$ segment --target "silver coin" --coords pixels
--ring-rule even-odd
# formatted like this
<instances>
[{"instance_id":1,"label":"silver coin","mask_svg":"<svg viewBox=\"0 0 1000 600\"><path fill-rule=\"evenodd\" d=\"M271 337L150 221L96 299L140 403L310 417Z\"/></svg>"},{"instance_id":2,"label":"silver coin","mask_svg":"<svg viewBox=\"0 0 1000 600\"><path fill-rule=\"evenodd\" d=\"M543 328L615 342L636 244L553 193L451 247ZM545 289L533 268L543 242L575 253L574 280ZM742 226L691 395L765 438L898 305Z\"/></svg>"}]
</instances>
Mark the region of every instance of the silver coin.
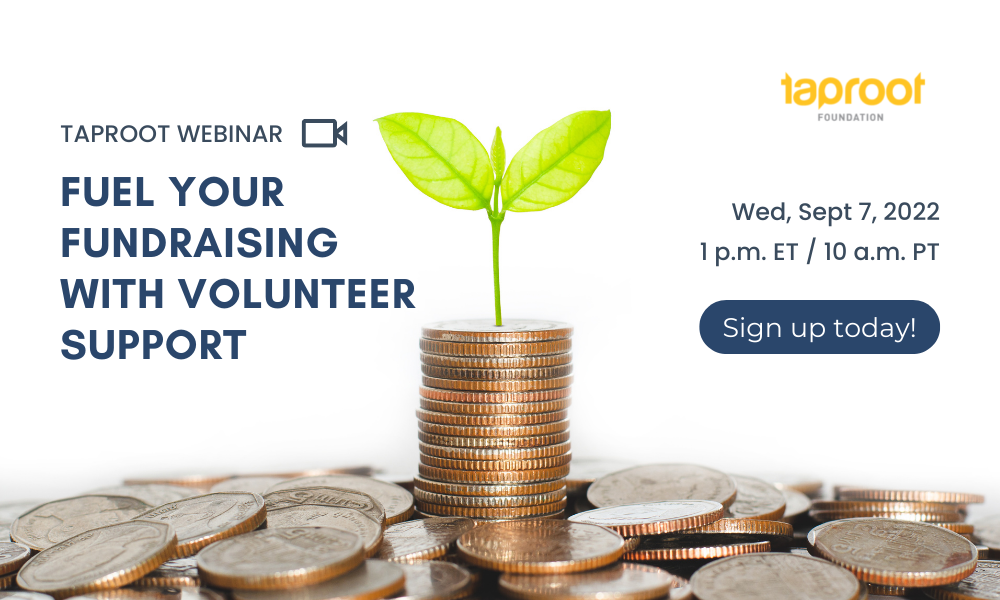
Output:
<instances>
[{"instance_id":1,"label":"silver coin","mask_svg":"<svg viewBox=\"0 0 1000 600\"><path fill-rule=\"evenodd\" d=\"M364 543L366 556L379 549L383 536L382 524L367 514L354 509L312 505L295 505L267 511L267 527L272 528L305 527L330 527L353 533L360 537Z\"/></svg>"},{"instance_id":2,"label":"silver coin","mask_svg":"<svg viewBox=\"0 0 1000 600\"><path fill-rule=\"evenodd\" d=\"M111 524L127 521L150 508L148 504L135 498L120 496L86 495L51 502L35 507L15 520L10 527L10 533L12 540L26 545L34 550L44 550L86 531Z\"/></svg>"},{"instance_id":3,"label":"silver coin","mask_svg":"<svg viewBox=\"0 0 1000 600\"><path fill-rule=\"evenodd\" d=\"M730 557L714 561L699 569L690 580L695 597L701 600L855 600L861 592L863 586L848 570L821 559L790 554L770 553L757 553Z\"/></svg>"},{"instance_id":4,"label":"silver coin","mask_svg":"<svg viewBox=\"0 0 1000 600\"><path fill-rule=\"evenodd\" d=\"M135 516L138 519L172 523L178 536L178 542L175 559L193 555L202 548L218 540L255 530L264 520L267 515L261 495L245 492L218 492L194 496L160 506Z\"/></svg>"},{"instance_id":5,"label":"silver coin","mask_svg":"<svg viewBox=\"0 0 1000 600\"><path fill-rule=\"evenodd\" d=\"M400 600L449 600L468 594L474 583L474 579L467 569L455 564L441 561L426 561L421 563L409 564L400 564L405 574L405 590L395 599Z\"/></svg>"},{"instance_id":6,"label":"silver coin","mask_svg":"<svg viewBox=\"0 0 1000 600\"><path fill-rule=\"evenodd\" d=\"M74 598L93 600L225 600L223 595L210 589L191 586L181 587L154 587L137 589L133 588L123 588L91 592L81 596L75 596Z\"/></svg>"},{"instance_id":7,"label":"silver coin","mask_svg":"<svg viewBox=\"0 0 1000 600\"><path fill-rule=\"evenodd\" d=\"M413 562L433 559L444 555L450 550L454 549L456 541L466 532L474 528L476 524L473 519L461 517L438 517L409 521L393 525L386 529L378 557L384 560L396 562Z\"/></svg>"},{"instance_id":8,"label":"silver coin","mask_svg":"<svg viewBox=\"0 0 1000 600\"><path fill-rule=\"evenodd\" d=\"M222 481L214 485L210 491L215 492L226 492L239 491L255 493L264 495L267 489L285 480L286 478L266 476L256 476L252 477L236 477Z\"/></svg>"},{"instance_id":9,"label":"silver coin","mask_svg":"<svg viewBox=\"0 0 1000 600\"><path fill-rule=\"evenodd\" d=\"M159 484L148 484L146 485L126 485L106 487L87 492L88 495L105 495L122 496L136 498L153 507L199 494L199 490L187 487Z\"/></svg>"},{"instance_id":10,"label":"silver coin","mask_svg":"<svg viewBox=\"0 0 1000 600\"><path fill-rule=\"evenodd\" d=\"M737 493L735 501L726 509L725 518L749 519L762 518L769 519L779 519L783 515L786 504L784 496L778 488L771 484L756 478L737 475L730 475L737 483Z\"/></svg>"},{"instance_id":11,"label":"silver coin","mask_svg":"<svg viewBox=\"0 0 1000 600\"><path fill-rule=\"evenodd\" d=\"M786 505L784 513L781 520L789 523L808 512L812 504L812 500L808 496L801 492L788 488L779 488L785 500Z\"/></svg>"},{"instance_id":12,"label":"silver coin","mask_svg":"<svg viewBox=\"0 0 1000 600\"><path fill-rule=\"evenodd\" d=\"M9 542L0 542L0 578L18 570L22 564L27 561L32 551L25 545Z\"/></svg>"},{"instance_id":13,"label":"silver coin","mask_svg":"<svg viewBox=\"0 0 1000 600\"><path fill-rule=\"evenodd\" d=\"M45 501L35 500L29 500L0 504L0 525L9 525L18 517L35 507L45 503Z\"/></svg>"},{"instance_id":14,"label":"silver coin","mask_svg":"<svg viewBox=\"0 0 1000 600\"><path fill-rule=\"evenodd\" d=\"M323 476L304 477L287 480L268 489L267 494L279 491L301 488L330 487L360 491L376 499L384 507L386 523L391 524L404 520L414 512L414 499L412 494L398 485L364 476L350 475L325 475Z\"/></svg>"},{"instance_id":15,"label":"silver coin","mask_svg":"<svg viewBox=\"0 0 1000 600\"><path fill-rule=\"evenodd\" d=\"M314 585L292 589L265 591L233 590L233 600L355 600L390 597L405 588L405 575L400 565L378 560L367 560L352 571L330 580Z\"/></svg>"},{"instance_id":16,"label":"silver coin","mask_svg":"<svg viewBox=\"0 0 1000 600\"><path fill-rule=\"evenodd\" d=\"M133 585L140 587L198 587L200 583L196 560L192 558L182 558L167 561L137 581Z\"/></svg>"},{"instance_id":17,"label":"silver coin","mask_svg":"<svg viewBox=\"0 0 1000 600\"><path fill-rule=\"evenodd\" d=\"M312 487L310 488L298 488L275 491L264 495L265 504L269 513L274 510L296 506L308 505L323 506L333 508L344 508L358 511L363 513L382 526L385 520L385 510L379 501L368 494L354 490L331 487Z\"/></svg>"},{"instance_id":18,"label":"silver coin","mask_svg":"<svg viewBox=\"0 0 1000 600\"><path fill-rule=\"evenodd\" d=\"M593 482L587 492L587 500L596 507L600 507L672 500L711 500L728 507L735 500L737 489L736 483L732 477L716 470L696 465L678 464L655 464L638 466L608 474Z\"/></svg>"}]
</instances>

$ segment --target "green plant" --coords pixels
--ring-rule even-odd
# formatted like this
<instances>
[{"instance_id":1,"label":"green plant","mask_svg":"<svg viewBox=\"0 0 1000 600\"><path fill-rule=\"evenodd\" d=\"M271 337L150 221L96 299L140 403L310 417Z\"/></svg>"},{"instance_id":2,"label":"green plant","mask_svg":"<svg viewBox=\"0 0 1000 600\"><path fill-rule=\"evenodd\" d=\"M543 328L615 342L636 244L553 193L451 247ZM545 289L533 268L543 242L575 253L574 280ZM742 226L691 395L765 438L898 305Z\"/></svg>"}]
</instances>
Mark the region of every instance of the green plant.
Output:
<instances>
[{"instance_id":1,"label":"green plant","mask_svg":"<svg viewBox=\"0 0 1000 600\"><path fill-rule=\"evenodd\" d=\"M496 326L502 325L499 279L499 240L500 228L507 211L530 212L548 209L569 200L587 183L603 159L611 124L611 111L583 111L569 115L536 135L518 151L507 166L501 130L497 127L489 154L479 140L462 123L453 119L418 113L399 113L376 119L384 141L393 159L414 186L428 196L452 208L471 210L485 209L491 222Z\"/></svg>"}]
</instances>

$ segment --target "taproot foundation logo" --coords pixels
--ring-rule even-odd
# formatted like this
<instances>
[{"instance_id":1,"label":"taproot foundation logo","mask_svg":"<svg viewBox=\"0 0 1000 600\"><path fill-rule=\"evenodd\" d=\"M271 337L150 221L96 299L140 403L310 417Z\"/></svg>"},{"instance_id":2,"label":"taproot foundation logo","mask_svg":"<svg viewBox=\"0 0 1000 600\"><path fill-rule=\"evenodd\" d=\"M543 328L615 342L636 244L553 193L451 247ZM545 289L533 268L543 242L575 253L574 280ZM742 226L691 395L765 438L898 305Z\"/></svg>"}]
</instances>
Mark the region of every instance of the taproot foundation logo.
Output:
<instances>
[{"instance_id":1,"label":"taproot foundation logo","mask_svg":"<svg viewBox=\"0 0 1000 600\"><path fill-rule=\"evenodd\" d=\"M785 104L803 106L816 105L818 110L826 106L838 106L842 104L845 107L880 106L885 101L896 106L911 104L921 105L922 88L925 82L920 72L911 80L900 78L891 79L887 83L875 78L851 78L845 82L833 77L826 77L817 84L816 80L808 78L794 80L787 72L781 82L784 89ZM884 121L884 112L835 112L828 110L817 113L817 121Z\"/></svg>"}]
</instances>

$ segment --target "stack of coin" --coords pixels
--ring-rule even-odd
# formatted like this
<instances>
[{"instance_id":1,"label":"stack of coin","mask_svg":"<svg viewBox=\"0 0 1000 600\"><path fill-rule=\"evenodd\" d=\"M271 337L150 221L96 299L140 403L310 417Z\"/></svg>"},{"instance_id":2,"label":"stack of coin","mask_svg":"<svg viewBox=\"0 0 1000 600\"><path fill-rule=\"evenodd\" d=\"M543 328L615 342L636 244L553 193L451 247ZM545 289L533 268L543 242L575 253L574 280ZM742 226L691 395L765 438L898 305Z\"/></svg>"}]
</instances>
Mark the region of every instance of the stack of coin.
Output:
<instances>
[{"instance_id":1,"label":"stack of coin","mask_svg":"<svg viewBox=\"0 0 1000 600\"><path fill-rule=\"evenodd\" d=\"M417 508L425 516L456 516L484 520L509 520L563 516L566 505L566 482L571 457L567 414L572 380L571 326L559 322L508 320L501 328L486 320L440 322L424 327L420 342L423 377L418 411L420 451L419 476L413 481Z\"/></svg>"}]
</instances>

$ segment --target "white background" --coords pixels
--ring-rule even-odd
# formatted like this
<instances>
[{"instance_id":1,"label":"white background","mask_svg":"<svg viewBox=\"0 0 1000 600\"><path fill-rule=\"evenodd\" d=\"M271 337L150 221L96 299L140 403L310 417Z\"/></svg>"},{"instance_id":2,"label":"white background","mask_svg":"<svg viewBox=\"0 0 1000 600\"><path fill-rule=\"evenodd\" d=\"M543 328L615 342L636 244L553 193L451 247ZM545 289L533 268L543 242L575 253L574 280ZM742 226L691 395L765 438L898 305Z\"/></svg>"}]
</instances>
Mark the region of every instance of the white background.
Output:
<instances>
[{"instance_id":1,"label":"white background","mask_svg":"<svg viewBox=\"0 0 1000 600\"><path fill-rule=\"evenodd\" d=\"M488 145L497 124L502 127L509 157L542 128L577 110L611 108L614 124L604 163L577 198L548 212L508 215L501 234L504 315L569 321L575 325L572 436L575 456L699 463L738 473L797 473L834 482L983 492L1000 507L1000 484L990 458L998 413L996 383L997 64L996 5L985 3L708 4L537 3L226 3L7 5L3 12L3 212L0 218L2 440L0 500L68 495L133 476L368 464L397 471L415 472L419 326L429 321L492 315L490 240L486 214L444 208L415 190L393 164L371 119L403 110L457 117ZM704 308L720 299L917 299L931 304L942 318L941 337L932 350L917 356L722 356L702 344L697 325ZM60 257L60 232L62 227L330 227L341 243L331 258L171 259ZM253 278L261 294L265 278L410 278L416 310L185 308L175 279ZM162 349L154 360L65 360L60 353L65 329L247 329L239 361L172 360ZM817 108L784 105L784 73L796 78L925 78L922 106L851 107L886 115L882 123L816 123ZM911 247L913 242L940 242L937 262L733 263L719 268L700 260L700 243L770 247L777 241L799 242L801 253L814 235L823 241ZM736 223L733 202L830 205L861 202L939 202L939 222ZM285 208L176 206L167 177L280 176ZM164 278L165 309L64 309L59 278ZM62 176L143 176L155 208L60 207ZM172 140L164 144L63 143L62 124L170 124ZM176 124L279 124L284 132L282 144L180 144ZM336 149L302 149L298 131L303 117L348 120L350 144Z\"/></svg>"}]
</instances>

